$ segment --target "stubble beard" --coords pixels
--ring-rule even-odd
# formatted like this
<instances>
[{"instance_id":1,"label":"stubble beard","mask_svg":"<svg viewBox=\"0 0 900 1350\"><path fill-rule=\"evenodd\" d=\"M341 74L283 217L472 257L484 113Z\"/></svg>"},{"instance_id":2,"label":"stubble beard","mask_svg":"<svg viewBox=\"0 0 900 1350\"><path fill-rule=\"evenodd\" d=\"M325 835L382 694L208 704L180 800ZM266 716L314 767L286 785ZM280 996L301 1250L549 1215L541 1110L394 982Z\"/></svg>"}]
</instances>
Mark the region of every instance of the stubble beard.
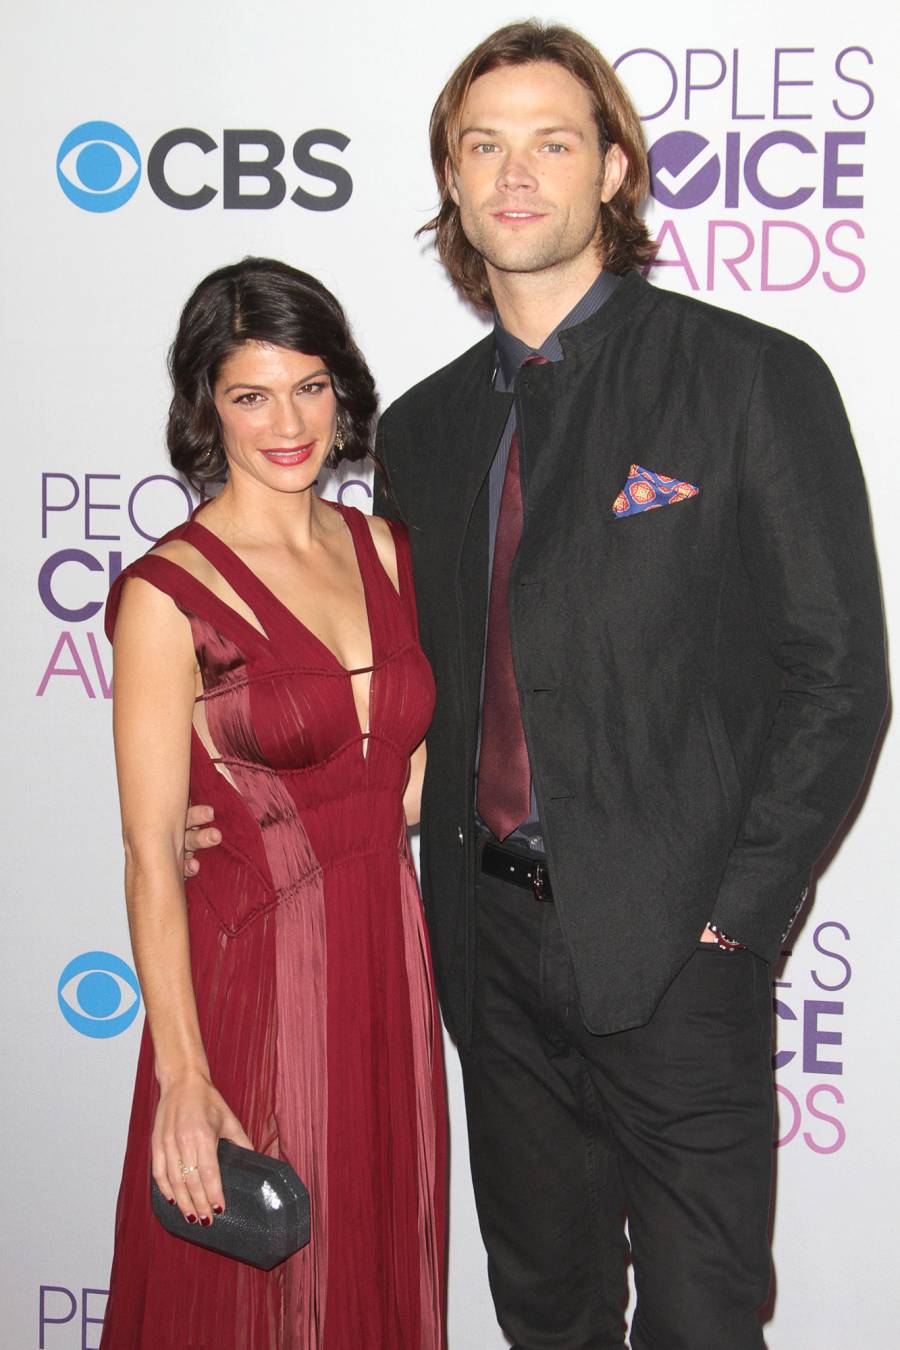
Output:
<instances>
[{"instance_id":1,"label":"stubble beard","mask_svg":"<svg viewBox=\"0 0 900 1350\"><path fill-rule=\"evenodd\" d=\"M599 258L600 254L601 220L599 200L593 221L586 220L582 229L572 233L566 222L562 222L539 239L531 241L513 238L499 239L496 232L489 219L474 213L460 213L460 223L468 242L480 255L486 264L499 272L527 274L550 270L562 266L580 256L593 245Z\"/></svg>"}]
</instances>

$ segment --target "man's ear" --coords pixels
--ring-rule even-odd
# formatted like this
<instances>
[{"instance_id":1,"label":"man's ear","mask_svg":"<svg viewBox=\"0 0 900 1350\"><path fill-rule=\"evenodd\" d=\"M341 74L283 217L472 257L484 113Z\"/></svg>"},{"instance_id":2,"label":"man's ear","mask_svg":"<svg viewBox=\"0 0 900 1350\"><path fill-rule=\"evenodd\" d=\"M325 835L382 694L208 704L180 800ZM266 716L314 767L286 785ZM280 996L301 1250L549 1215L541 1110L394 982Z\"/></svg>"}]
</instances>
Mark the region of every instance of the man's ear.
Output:
<instances>
[{"instance_id":1,"label":"man's ear","mask_svg":"<svg viewBox=\"0 0 900 1350\"><path fill-rule=\"evenodd\" d=\"M601 198L604 203L609 202L616 194L621 186L628 168L628 161L621 147L614 143L607 148L604 163L604 171L601 192Z\"/></svg>"},{"instance_id":2,"label":"man's ear","mask_svg":"<svg viewBox=\"0 0 900 1350\"><path fill-rule=\"evenodd\" d=\"M452 200L457 207L459 206L459 195L456 183L455 170L449 155L445 161L444 172L445 184L448 192Z\"/></svg>"}]
</instances>

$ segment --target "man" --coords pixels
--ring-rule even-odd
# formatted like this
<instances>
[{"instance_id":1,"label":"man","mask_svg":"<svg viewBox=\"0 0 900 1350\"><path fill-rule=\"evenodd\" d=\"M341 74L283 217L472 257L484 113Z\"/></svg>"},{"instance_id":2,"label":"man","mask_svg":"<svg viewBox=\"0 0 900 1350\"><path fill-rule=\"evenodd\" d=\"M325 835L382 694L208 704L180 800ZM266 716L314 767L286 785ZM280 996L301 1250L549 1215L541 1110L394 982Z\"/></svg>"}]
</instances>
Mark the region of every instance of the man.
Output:
<instances>
[{"instance_id":1,"label":"man","mask_svg":"<svg viewBox=\"0 0 900 1350\"><path fill-rule=\"evenodd\" d=\"M612 69L586 40L566 29L521 22L496 32L462 62L435 104L430 139L442 205L434 222L439 254L464 297L496 314L493 334L398 400L382 417L379 441L396 502L377 501L410 525L422 635L439 687L423 800L422 879L444 1014L462 1055L475 1192L499 1321L521 1350L596 1350L624 1345L626 1214L638 1296L631 1332L632 1350L742 1350L764 1345L756 1311L767 1295L772 1104L770 967L805 895L810 871L858 791L884 710L885 682L880 602L863 485L842 404L824 364L796 339L647 284L639 270L654 254L638 210L649 181L639 121Z\"/></svg>"}]
</instances>

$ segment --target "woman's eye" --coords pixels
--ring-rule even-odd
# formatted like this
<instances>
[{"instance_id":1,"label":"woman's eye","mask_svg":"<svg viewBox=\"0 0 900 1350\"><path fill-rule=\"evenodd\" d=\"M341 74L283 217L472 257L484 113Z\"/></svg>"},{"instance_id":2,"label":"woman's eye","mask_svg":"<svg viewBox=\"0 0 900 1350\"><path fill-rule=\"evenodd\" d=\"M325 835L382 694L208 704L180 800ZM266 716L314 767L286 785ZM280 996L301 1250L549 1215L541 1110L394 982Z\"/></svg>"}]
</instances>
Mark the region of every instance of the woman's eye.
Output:
<instances>
[{"instance_id":1,"label":"woman's eye","mask_svg":"<svg viewBox=\"0 0 900 1350\"><path fill-rule=\"evenodd\" d=\"M303 394L318 394L327 387L327 382L323 381L316 381L299 387L299 392Z\"/></svg>"},{"instance_id":2,"label":"woman's eye","mask_svg":"<svg viewBox=\"0 0 900 1350\"><path fill-rule=\"evenodd\" d=\"M259 393L251 391L237 397L234 401L238 404L245 406L254 406L260 400L261 396Z\"/></svg>"}]
</instances>

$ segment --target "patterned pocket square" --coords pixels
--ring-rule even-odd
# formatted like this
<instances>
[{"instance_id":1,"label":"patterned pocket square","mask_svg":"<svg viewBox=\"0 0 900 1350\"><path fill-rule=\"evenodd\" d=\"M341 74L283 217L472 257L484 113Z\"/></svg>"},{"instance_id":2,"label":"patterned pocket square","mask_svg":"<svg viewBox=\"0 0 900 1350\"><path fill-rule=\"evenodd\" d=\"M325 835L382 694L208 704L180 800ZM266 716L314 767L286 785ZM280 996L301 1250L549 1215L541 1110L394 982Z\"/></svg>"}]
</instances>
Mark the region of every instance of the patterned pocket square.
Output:
<instances>
[{"instance_id":1,"label":"patterned pocket square","mask_svg":"<svg viewBox=\"0 0 900 1350\"><path fill-rule=\"evenodd\" d=\"M636 514L686 500L698 494L700 488L688 482L657 473L636 464L632 464L626 482L614 501L612 508L614 514L619 517Z\"/></svg>"}]
</instances>

